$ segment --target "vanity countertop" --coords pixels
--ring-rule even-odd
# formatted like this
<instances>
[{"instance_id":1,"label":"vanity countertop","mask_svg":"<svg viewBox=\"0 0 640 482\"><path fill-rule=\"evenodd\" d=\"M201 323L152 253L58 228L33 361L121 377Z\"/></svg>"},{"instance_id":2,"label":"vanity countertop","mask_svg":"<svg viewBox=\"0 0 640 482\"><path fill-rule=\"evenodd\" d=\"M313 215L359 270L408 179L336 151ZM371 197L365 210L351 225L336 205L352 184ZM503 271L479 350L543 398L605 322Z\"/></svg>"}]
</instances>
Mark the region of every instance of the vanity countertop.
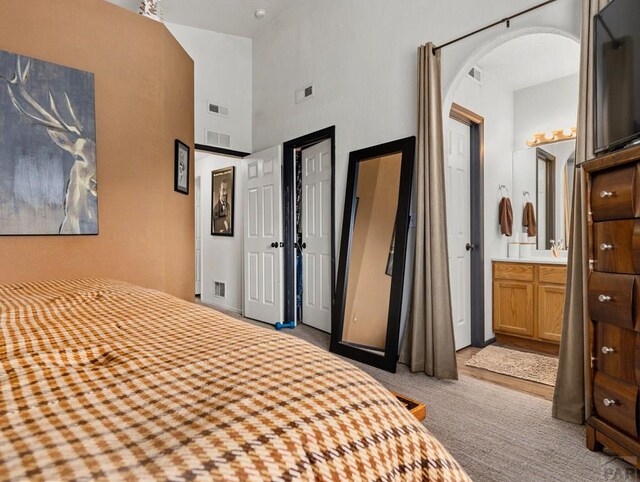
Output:
<instances>
[{"instance_id":1,"label":"vanity countertop","mask_svg":"<svg viewBox=\"0 0 640 482\"><path fill-rule=\"evenodd\" d=\"M519 263L538 264L567 265L567 258L565 257L555 258L543 256L534 256L536 257L524 258L518 258L496 257L492 258L492 261L499 262Z\"/></svg>"}]
</instances>

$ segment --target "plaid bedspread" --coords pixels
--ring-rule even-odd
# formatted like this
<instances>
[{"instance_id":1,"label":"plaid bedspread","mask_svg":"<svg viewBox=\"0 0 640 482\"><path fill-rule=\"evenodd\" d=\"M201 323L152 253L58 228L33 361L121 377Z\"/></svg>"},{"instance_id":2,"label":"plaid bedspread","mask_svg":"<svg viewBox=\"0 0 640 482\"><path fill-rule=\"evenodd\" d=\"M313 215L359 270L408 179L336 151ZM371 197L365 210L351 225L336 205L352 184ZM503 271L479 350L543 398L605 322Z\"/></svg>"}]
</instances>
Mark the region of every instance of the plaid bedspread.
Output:
<instances>
[{"instance_id":1,"label":"plaid bedspread","mask_svg":"<svg viewBox=\"0 0 640 482\"><path fill-rule=\"evenodd\" d=\"M298 339L233 319L216 311L126 283L97 279L0 285L0 480L330 480L347 481L370 480L468 480L466 474L436 439L377 382L353 366Z\"/></svg>"}]
</instances>

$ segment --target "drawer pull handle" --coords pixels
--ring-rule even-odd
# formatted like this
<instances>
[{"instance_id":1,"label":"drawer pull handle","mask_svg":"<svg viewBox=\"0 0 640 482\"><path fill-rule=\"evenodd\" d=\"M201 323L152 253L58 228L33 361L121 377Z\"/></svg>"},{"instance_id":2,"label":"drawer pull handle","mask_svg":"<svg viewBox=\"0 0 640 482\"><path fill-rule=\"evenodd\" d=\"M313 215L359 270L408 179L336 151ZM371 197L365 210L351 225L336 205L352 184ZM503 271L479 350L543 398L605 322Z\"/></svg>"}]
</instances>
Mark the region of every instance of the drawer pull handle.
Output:
<instances>
[{"instance_id":1,"label":"drawer pull handle","mask_svg":"<svg viewBox=\"0 0 640 482\"><path fill-rule=\"evenodd\" d=\"M603 401L603 403L606 407L610 407L611 406L616 405L616 401L614 400L605 398Z\"/></svg>"},{"instance_id":2,"label":"drawer pull handle","mask_svg":"<svg viewBox=\"0 0 640 482\"><path fill-rule=\"evenodd\" d=\"M613 197L613 192L605 191L601 191L600 196L602 198L609 198Z\"/></svg>"},{"instance_id":3,"label":"drawer pull handle","mask_svg":"<svg viewBox=\"0 0 640 482\"><path fill-rule=\"evenodd\" d=\"M603 346L601 350L603 354L608 355L606 354L610 354L614 352L615 352L614 348L609 347L605 346Z\"/></svg>"},{"instance_id":4,"label":"drawer pull handle","mask_svg":"<svg viewBox=\"0 0 640 482\"><path fill-rule=\"evenodd\" d=\"M613 246L611 244L603 243L600 246L600 250L603 251L612 250L613 248Z\"/></svg>"},{"instance_id":5,"label":"drawer pull handle","mask_svg":"<svg viewBox=\"0 0 640 482\"><path fill-rule=\"evenodd\" d=\"M598 296L598 301L602 303L608 302L611 301L611 296L606 295L602 294Z\"/></svg>"}]
</instances>

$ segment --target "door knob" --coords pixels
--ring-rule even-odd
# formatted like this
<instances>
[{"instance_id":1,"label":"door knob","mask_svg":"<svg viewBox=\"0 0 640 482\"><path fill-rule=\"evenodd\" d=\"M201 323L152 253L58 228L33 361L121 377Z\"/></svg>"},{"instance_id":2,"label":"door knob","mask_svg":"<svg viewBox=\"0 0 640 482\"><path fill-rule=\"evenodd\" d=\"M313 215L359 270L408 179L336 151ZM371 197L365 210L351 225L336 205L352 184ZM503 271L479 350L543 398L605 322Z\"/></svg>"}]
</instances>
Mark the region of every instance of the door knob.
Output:
<instances>
[{"instance_id":1,"label":"door knob","mask_svg":"<svg viewBox=\"0 0 640 482\"><path fill-rule=\"evenodd\" d=\"M300 246L303 250L307 248L307 244L306 243L302 243Z\"/></svg>"},{"instance_id":2,"label":"door knob","mask_svg":"<svg viewBox=\"0 0 640 482\"><path fill-rule=\"evenodd\" d=\"M278 248L278 243L276 242L272 242L270 246L273 248Z\"/></svg>"},{"instance_id":3,"label":"door knob","mask_svg":"<svg viewBox=\"0 0 640 482\"><path fill-rule=\"evenodd\" d=\"M466 243L466 244L465 248L467 252L468 251L475 250L476 247L475 244L470 243Z\"/></svg>"}]
</instances>

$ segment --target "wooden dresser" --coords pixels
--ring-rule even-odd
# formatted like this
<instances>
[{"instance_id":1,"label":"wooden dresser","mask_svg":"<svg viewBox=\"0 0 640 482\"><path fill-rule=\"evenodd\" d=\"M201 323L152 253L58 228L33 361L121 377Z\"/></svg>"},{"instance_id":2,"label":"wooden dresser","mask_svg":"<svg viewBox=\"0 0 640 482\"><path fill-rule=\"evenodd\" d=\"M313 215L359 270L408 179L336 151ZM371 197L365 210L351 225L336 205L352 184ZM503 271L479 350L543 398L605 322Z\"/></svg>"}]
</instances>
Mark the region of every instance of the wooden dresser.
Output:
<instances>
[{"instance_id":1,"label":"wooden dresser","mask_svg":"<svg viewBox=\"0 0 640 482\"><path fill-rule=\"evenodd\" d=\"M591 321L590 335L592 379L592 415L587 422L587 448L596 451L605 446L622 456L640 457L638 398L640 382L640 148L636 147L589 161L582 165L589 176L589 205L588 224L589 228L590 270L588 285L588 304Z\"/></svg>"},{"instance_id":2,"label":"wooden dresser","mask_svg":"<svg viewBox=\"0 0 640 482\"><path fill-rule=\"evenodd\" d=\"M562 329L566 276L566 265L518 262L493 261L493 327L497 341L508 344L555 354L558 353Z\"/></svg>"}]
</instances>

